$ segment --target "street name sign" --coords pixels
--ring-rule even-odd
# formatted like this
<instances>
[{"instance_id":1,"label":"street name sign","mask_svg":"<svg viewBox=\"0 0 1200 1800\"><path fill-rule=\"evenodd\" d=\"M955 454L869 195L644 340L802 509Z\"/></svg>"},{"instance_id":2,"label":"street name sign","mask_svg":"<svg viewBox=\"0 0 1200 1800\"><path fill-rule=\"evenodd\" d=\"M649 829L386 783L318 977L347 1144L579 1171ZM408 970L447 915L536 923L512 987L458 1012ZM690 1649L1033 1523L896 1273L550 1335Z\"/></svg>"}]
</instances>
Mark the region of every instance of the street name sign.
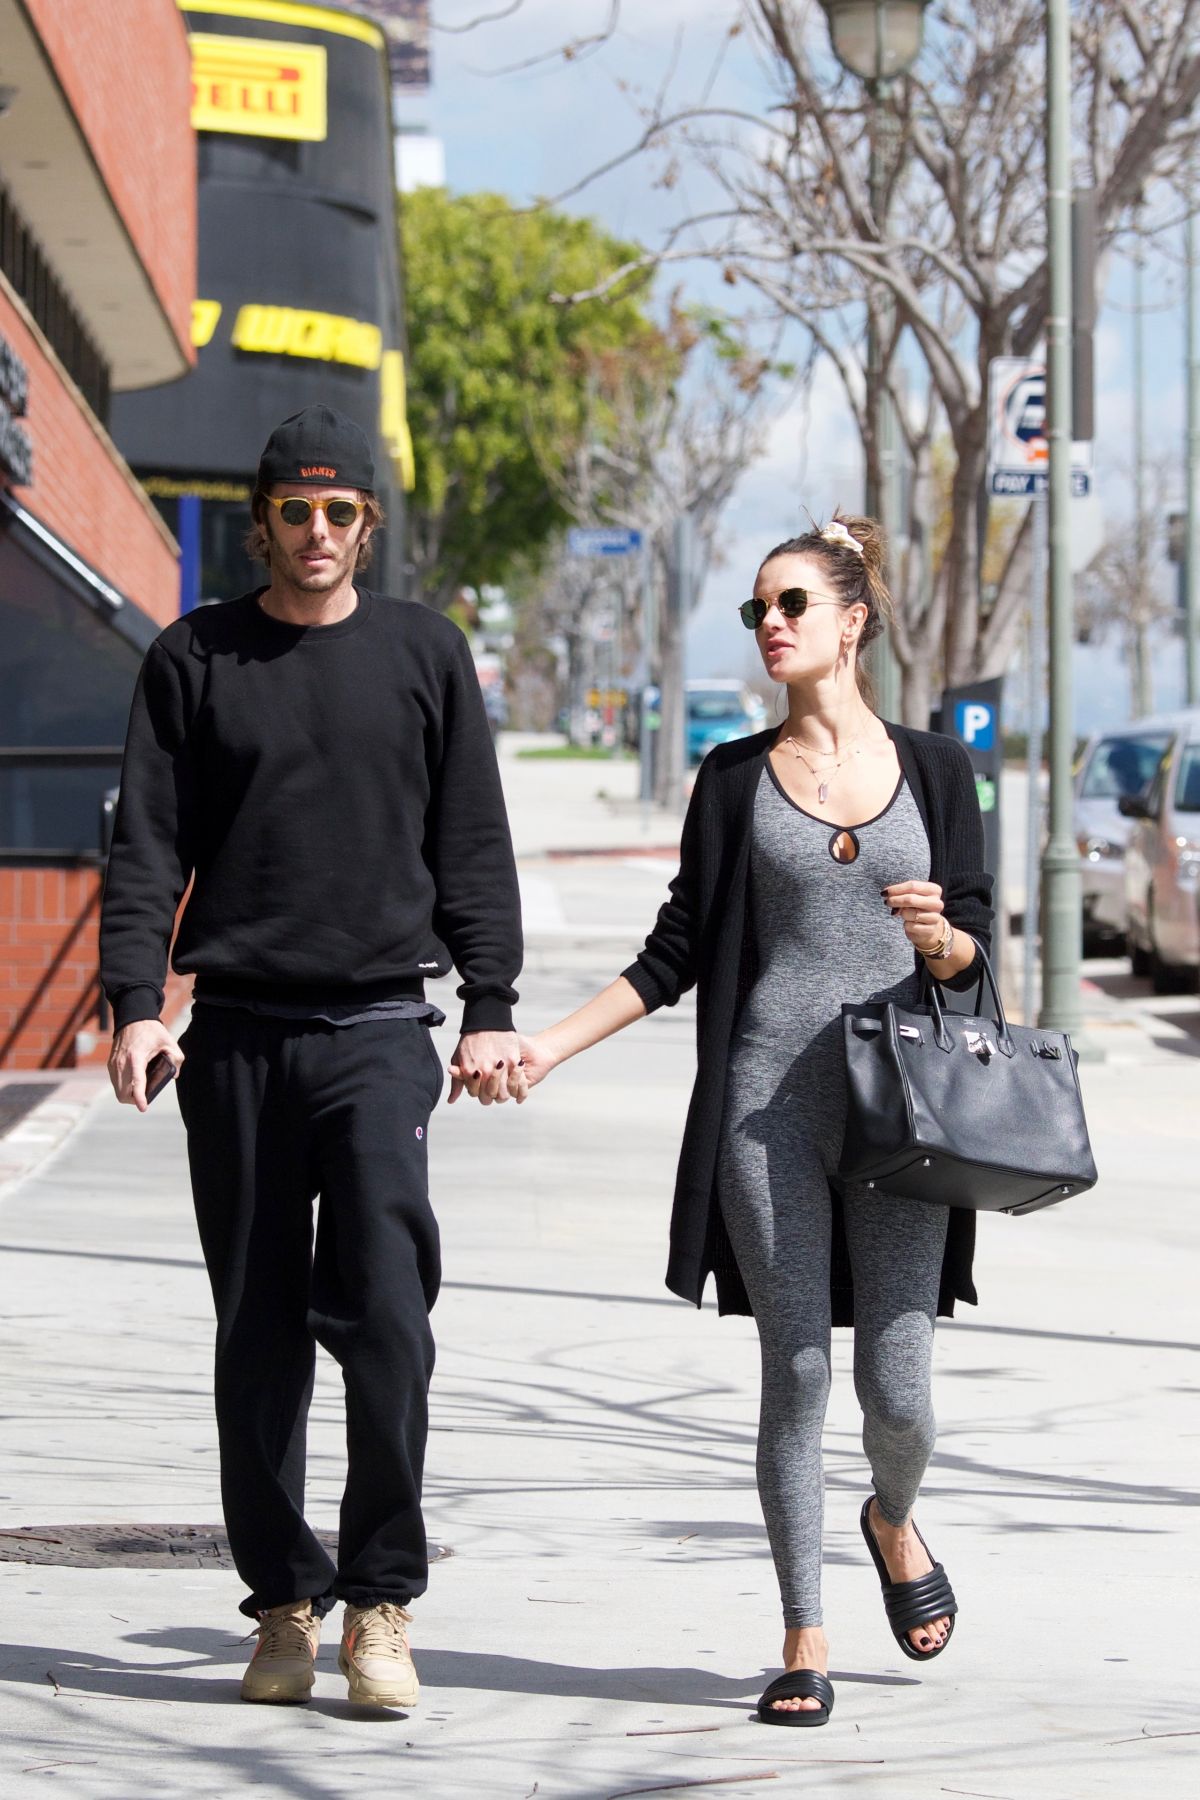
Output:
<instances>
[{"instance_id":1,"label":"street name sign","mask_svg":"<svg viewBox=\"0 0 1200 1800\"><path fill-rule=\"evenodd\" d=\"M568 552L574 557L616 557L636 554L642 547L642 533L637 529L612 527L574 527L568 531Z\"/></svg>"},{"instance_id":2,"label":"street name sign","mask_svg":"<svg viewBox=\"0 0 1200 1800\"><path fill-rule=\"evenodd\" d=\"M1027 497L1047 491L1049 450L1046 434L1046 364L1017 357L998 357L989 363L989 421L988 490L993 496L1007 498ZM1090 445L1072 445L1071 487L1074 497L1087 496L1091 486Z\"/></svg>"}]
</instances>

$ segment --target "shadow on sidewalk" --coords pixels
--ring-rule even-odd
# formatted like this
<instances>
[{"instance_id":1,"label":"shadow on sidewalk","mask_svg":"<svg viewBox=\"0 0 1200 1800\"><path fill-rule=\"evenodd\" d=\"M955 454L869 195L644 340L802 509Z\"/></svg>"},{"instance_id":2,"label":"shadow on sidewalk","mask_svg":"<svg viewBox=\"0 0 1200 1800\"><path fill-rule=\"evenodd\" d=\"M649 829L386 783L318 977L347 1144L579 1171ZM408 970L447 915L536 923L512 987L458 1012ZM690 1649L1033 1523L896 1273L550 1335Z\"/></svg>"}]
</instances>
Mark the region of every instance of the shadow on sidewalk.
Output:
<instances>
[{"instance_id":1,"label":"shadow on sidewalk","mask_svg":"<svg viewBox=\"0 0 1200 1800\"><path fill-rule=\"evenodd\" d=\"M437 1690L461 1689L627 1703L693 1707L706 1706L745 1712L778 1668L763 1668L743 1678L723 1677L703 1668L647 1666L628 1668L590 1668L494 1654L416 1648L414 1652L422 1682ZM831 1680L887 1687L921 1686L913 1677L832 1671Z\"/></svg>"},{"instance_id":2,"label":"shadow on sidewalk","mask_svg":"<svg viewBox=\"0 0 1200 1800\"><path fill-rule=\"evenodd\" d=\"M167 1663L127 1662L59 1647L0 1643L0 1683L29 1683L52 1697L56 1686L65 1695L223 1706L238 1703L241 1668L249 1654L248 1644L211 1628L165 1629L130 1634L124 1642L183 1655ZM414 1651L426 1701L446 1691L476 1691L632 1704L714 1708L745 1712L777 1669L765 1668L741 1678L723 1677L699 1667L592 1668L498 1654L417 1647ZM915 1677L833 1670L834 1681L891 1688L921 1686ZM336 1640L324 1643L318 1658L318 1673L338 1681ZM400 1711L371 1712L337 1701L338 1709L353 1717L404 1717ZM238 1665L228 1679L205 1676L204 1671ZM333 1696L313 1695L321 1711L333 1703Z\"/></svg>"},{"instance_id":3,"label":"shadow on sidewalk","mask_svg":"<svg viewBox=\"0 0 1200 1800\"><path fill-rule=\"evenodd\" d=\"M201 1670L241 1663L249 1657L249 1644L243 1649L240 1639L210 1628L170 1629L131 1634L122 1641L185 1654L180 1659L162 1663L121 1661L111 1656L91 1655L71 1648L8 1643L0 1644L0 1683L26 1683L54 1696L57 1687L63 1694L107 1696L128 1700L181 1701L193 1704L224 1704L237 1698L241 1669L230 1680L196 1679Z\"/></svg>"},{"instance_id":4,"label":"shadow on sidewalk","mask_svg":"<svg viewBox=\"0 0 1200 1800\"><path fill-rule=\"evenodd\" d=\"M1186 1056L1200 1056L1200 1010L1194 1003L1185 1009L1179 1002L1193 997L1195 991L1164 995L1155 994L1145 980L1123 970L1119 971L1088 973L1087 980L1090 985L1110 1000L1135 1003L1150 1017L1168 1023L1188 1035L1181 1037L1152 1037L1155 1047Z\"/></svg>"}]
</instances>

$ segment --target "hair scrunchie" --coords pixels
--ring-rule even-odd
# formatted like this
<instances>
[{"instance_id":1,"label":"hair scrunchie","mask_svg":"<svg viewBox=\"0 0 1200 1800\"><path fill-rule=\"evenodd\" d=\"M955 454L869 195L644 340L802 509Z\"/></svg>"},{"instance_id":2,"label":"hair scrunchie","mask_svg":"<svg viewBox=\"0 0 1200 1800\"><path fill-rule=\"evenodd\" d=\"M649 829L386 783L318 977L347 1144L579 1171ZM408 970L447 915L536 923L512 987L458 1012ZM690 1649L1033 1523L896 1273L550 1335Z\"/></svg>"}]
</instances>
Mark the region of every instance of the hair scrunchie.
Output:
<instances>
[{"instance_id":1,"label":"hair scrunchie","mask_svg":"<svg viewBox=\"0 0 1200 1800\"><path fill-rule=\"evenodd\" d=\"M861 557L863 556L863 544L853 536L842 521L836 519L829 522L822 530L820 534L823 540L833 544L850 548Z\"/></svg>"}]
</instances>

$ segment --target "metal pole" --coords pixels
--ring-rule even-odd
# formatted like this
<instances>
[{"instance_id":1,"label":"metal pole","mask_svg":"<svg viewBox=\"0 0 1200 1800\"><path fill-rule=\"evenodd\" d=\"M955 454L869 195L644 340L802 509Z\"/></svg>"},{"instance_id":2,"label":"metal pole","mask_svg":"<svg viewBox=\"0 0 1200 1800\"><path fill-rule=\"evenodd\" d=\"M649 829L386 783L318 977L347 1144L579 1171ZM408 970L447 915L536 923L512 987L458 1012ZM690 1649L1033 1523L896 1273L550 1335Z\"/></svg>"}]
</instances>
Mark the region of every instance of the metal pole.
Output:
<instances>
[{"instance_id":1,"label":"metal pole","mask_svg":"<svg viewBox=\"0 0 1200 1800\"><path fill-rule=\"evenodd\" d=\"M1039 868L1042 816L1041 775L1045 689L1044 649L1045 624L1047 519L1045 494L1033 496L1033 544L1029 620L1027 688L1027 747L1028 781L1026 836L1026 892L1023 931L1023 955L1022 1018L1028 1024L1035 1018L1037 946L1039 911Z\"/></svg>"},{"instance_id":2,"label":"metal pole","mask_svg":"<svg viewBox=\"0 0 1200 1800\"><path fill-rule=\"evenodd\" d=\"M1184 620L1186 639L1186 696L1189 707L1200 702L1200 682L1198 634L1200 630L1200 337L1197 330L1196 257L1196 212L1190 209L1185 228L1186 301L1185 306L1185 350L1187 377L1185 536L1183 560L1184 599ZM1192 173L1194 183L1197 171L1194 163Z\"/></svg>"},{"instance_id":3,"label":"metal pole","mask_svg":"<svg viewBox=\"0 0 1200 1800\"><path fill-rule=\"evenodd\" d=\"M864 508L868 515L879 518L883 507L883 484L879 476L881 460L882 364L881 334L877 317L877 297L872 291L868 298L866 358L866 409L870 449L864 473ZM882 216L885 196L885 182L882 150L880 142L881 120L879 104L883 91L883 83L871 82L866 85L872 109L870 125L869 197L872 214L882 239L885 227Z\"/></svg>"},{"instance_id":4,"label":"metal pole","mask_svg":"<svg viewBox=\"0 0 1200 1800\"><path fill-rule=\"evenodd\" d=\"M622 566L621 577L615 593L615 614L612 653L611 709L613 717L614 739L611 749L614 758L624 753L625 722L624 707L617 696L624 694L623 635L625 600L625 570Z\"/></svg>"},{"instance_id":5,"label":"metal pole","mask_svg":"<svg viewBox=\"0 0 1200 1800\"><path fill-rule=\"evenodd\" d=\"M1047 318L1049 487L1048 496L1050 726L1049 737L1049 836L1042 862L1043 904L1043 984L1039 1025L1065 1031L1077 1030L1080 1023L1081 886L1078 854L1073 835L1073 615L1070 559L1071 345L1070 35L1069 0L1047 0L1047 222L1049 305Z\"/></svg>"},{"instance_id":6,"label":"metal pole","mask_svg":"<svg viewBox=\"0 0 1200 1800\"><path fill-rule=\"evenodd\" d=\"M868 429L874 454L867 464L865 483L865 514L878 519L890 544L896 514L892 504L892 468L896 453L897 431L890 398L884 381L882 331L892 315L889 301L878 305L874 300L868 305L867 378ZM881 105L890 97L890 83L879 78L866 85L872 107L869 180L870 205L882 240L886 235L887 162L882 141L891 124ZM901 672L889 634L886 628L872 648L870 667L875 684L878 710L881 716L895 721L900 716ZM882 68L884 51L882 3L876 6L876 68Z\"/></svg>"},{"instance_id":7,"label":"metal pole","mask_svg":"<svg viewBox=\"0 0 1200 1800\"><path fill-rule=\"evenodd\" d=\"M1147 515L1145 485L1145 429L1143 240L1140 236L1140 220L1135 249L1133 312L1134 454L1136 591L1133 596L1132 669L1133 708L1135 717L1143 717L1151 711L1152 703L1145 610L1147 573Z\"/></svg>"},{"instance_id":8,"label":"metal pole","mask_svg":"<svg viewBox=\"0 0 1200 1800\"><path fill-rule=\"evenodd\" d=\"M655 562L651 538L647 535L642 554L641 579L642 605L642 632L645 667L645 682L641 692L640 775L640 798L645 809L653 802L656 790L657 751L661 718L659 614ZM651 724L648 716L652 709L659 723Z\"/></svg>"},{"instance_id":9,"label":"metal pole","mask_svg":"<svg viewBox=\"0 0 1200 1800\"><path fill-rule=\"evenodd\" d=\"M674 812L682 811L685 768L686 708L684 678L684 642L686 625L691 609L694 551L694 525L690 513L680 514L675 523L667 591L661 666L661 724L657 751L656 796L659 804Z\"/></svg>"}]
</instances>

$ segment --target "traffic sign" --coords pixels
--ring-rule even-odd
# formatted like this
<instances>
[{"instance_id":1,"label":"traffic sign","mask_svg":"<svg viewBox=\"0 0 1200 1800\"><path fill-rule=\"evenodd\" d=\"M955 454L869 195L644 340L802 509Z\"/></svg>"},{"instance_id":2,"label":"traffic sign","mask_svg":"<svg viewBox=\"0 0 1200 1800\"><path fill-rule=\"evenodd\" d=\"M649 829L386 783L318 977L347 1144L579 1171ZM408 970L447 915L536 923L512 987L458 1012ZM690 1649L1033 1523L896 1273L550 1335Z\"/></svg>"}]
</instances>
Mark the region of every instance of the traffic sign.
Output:
<instances>
[{"instance_id":1,"label":"traffic sign","mask_svg":"<svg viewBox=\"0 0 1200 1800\"><path fill-rule=\"evenodd\" d=\"M996 497L1019 498L1047 491L1049 443L1046 436L1046 364L1016 357L997 357L989 363L989 424L988 489ZM1073 497L1083 497L1091 491L1090 446L1072 445L1071 485Z\"/></svg>"},{"instance_id":2,"label":"traffic sign","mask_svg":"<svg viewBox=\"0 0 1200 1800\"><path fill-rule=\"evenodd\" d=\"M569 530L567 541L569 554L578 557L615 557L635 554L642 547L642 533L637 529L614 527L574 527Z\"/></svg>"}]
</instances>

